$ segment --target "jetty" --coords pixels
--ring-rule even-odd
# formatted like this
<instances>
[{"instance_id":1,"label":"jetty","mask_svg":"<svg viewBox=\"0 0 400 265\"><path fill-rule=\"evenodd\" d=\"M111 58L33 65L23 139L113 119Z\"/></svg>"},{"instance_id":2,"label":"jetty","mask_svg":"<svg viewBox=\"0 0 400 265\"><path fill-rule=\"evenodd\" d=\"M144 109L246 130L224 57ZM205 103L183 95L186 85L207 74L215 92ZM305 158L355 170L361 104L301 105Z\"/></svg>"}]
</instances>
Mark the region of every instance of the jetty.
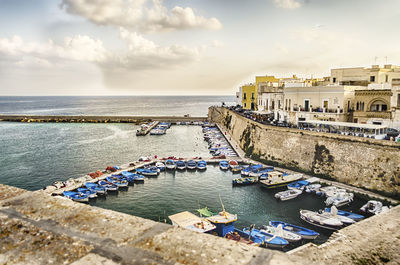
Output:
<instances>
[{"instance_id":1,"label":"jetty","mask_svg":"<svg viewBox=\"0 0 400 265\"><path fill-rule=\"evenodd\" d=\"M147 125L147 127L141 127L141 129L137 131L136 135L139 136L144 136L146 135L154 128L159 124L159 121L154 121L148 124L142 124L142 126L145 125Z\"/></svg>"},{"instance_id":2,"label":"jetty","mask_svg":"<svg viewBox=\"0 0 400 265\"><path fill-rule=\"evenodd\" d=\"M12 122L54 122L77 123L132 123L139 124L144 122L148 122L155 121L176 123L177 122L203 122L207 121L207 117L192 117L188 115L180 116L117 116L107 115L103 116L81 115L4 115L0 114L0 120Z\"/></svg>"}]
</instances>

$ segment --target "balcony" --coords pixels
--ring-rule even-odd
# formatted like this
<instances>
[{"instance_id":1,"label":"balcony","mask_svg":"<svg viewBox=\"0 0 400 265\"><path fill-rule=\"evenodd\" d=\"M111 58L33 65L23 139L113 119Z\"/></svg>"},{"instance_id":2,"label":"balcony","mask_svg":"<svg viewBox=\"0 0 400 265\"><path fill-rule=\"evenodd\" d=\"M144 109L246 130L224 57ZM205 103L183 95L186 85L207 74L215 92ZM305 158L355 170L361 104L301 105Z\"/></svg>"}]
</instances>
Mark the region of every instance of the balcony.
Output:
<instances>
[{"instance_id":1,"label":"balcony","mask_svg":"<svg viewBox=\"0 0 400 265\"><path fill-rule=\"evenodd\" d=\"M344 110L340 108L338 113L338 109L325 109L325 112L323 108L311 108L307 111L304 109L306 108L298 107L294 107L293 110L294 111L306 112L317 113L333 113L331 114L340 113L344 113Z\"/></svg>"}]
</instances>

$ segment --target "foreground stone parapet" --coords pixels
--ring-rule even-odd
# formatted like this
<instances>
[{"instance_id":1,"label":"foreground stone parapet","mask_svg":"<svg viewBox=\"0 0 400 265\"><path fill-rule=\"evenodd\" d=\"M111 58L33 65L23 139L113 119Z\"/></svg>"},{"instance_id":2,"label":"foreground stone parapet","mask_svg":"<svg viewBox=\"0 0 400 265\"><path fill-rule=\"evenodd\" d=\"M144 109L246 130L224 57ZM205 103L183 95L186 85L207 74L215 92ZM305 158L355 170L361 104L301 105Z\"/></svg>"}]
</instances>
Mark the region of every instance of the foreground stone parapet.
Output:
<instances>
[{"instance_id":1,"label":"foreground stone parapet","mask_svg":"<svg viewBox=\"0 0 400 265\"><path fill-rule=\"evenodd\" d=\"M74 202L62 197L52 197L42 191L30 192L6 186L0 185L0 198L7 198L0 201L0 263L15 264L97 264L101 263L106 264L301 264L293 257L280 252L254 247L209 235L201 234L164 224L129 215ZM14 194L6 197L5 193Z\"/></svg>"}]
</instances>

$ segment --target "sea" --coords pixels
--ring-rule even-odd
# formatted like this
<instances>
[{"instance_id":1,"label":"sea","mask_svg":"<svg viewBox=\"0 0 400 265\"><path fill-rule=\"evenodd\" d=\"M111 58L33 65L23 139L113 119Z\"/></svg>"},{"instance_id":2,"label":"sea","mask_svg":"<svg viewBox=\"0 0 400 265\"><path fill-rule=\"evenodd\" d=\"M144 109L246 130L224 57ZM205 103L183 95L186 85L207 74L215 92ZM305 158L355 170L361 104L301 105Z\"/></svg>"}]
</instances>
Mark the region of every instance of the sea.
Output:
<instances>
[{"instance_id":1,"label":"sea","mask_svg":"<svg viewBox=\"0 0 400 265\"><path fill-rule=\"evenodd\" d=\"M0 122L0 164L2 168L0 176L0 183L30 190L38 190L57 181L64 181L70 178L75 178L97 170L102 170L109 166L126 164L138 160L140 156L163 157L173 156L185 158L210 156L207 144L203 139L201 127L192 125L173 125L165 135L137 137L135 133L139 126L133 124L55 123L32 123ZM279 220L311 228L313 227L302 221L299 216L299 209L319 210L325 208L324 199L315 195L305 194L296 199L284 202L277 201L273 196L278 190L267 190L257 185L238 187L232 187L232 179L239 176L220 170L215 166L209 165L205 172L192 171L172 172L164 172L155 178L146 178L144 184L136 184L127 190L91 201L92 205L162 222L170 223L168 216L183 211L196 213L196 209L207 206L214 213L222 210L221 200L226 210L238 215L237 227L242 228L255 224L258 228L267 224L269 220ZM233 106L235 98L231 96L192 96L140 97L128 96L126 97L0 97L0 114L71 115L178 115L207 116L208 106L225 104ZM352 204L341 209L357 212L366 201L361 198L357 198ZM325 242L332 231L315 228L321 235L314 241L318 244Z\"/></svg>"}]
</instances>

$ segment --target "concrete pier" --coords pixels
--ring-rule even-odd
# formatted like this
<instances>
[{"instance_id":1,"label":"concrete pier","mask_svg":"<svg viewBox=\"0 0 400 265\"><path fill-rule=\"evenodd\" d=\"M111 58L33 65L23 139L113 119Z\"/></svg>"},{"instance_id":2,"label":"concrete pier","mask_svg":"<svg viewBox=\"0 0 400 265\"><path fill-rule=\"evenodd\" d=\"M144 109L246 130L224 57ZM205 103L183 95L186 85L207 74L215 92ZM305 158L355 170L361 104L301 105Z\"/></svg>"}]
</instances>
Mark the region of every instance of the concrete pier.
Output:
<instances>
[{"instance_id":1,"label":"concrete pier","mask_svg":"<svg viewBox=\"0 0 400 265\"><path fill-rule=\"evenodd\" d=\"M144 136L146 135L154 128L159 124L159 121L153 121L149 127L147 129L143 130L142 129L138 130L139 131L135 134L138 136Z\"/></svg>"},{"instance_id":2,"label":"concrete pier","mask_svg":"<svg viewBox=\"0 0 400 265\"><path fill-rule=\"evenodd\" d=\"M55 122L88 123L135 123L139 124L140 123L152 121L171 122L178 122L182 121L189 122L193 122L206 121L208 117L172 116L112 116L78 115L0 115L0 120L6 121L19 122Z\"/></svg>"}]
</instances>

